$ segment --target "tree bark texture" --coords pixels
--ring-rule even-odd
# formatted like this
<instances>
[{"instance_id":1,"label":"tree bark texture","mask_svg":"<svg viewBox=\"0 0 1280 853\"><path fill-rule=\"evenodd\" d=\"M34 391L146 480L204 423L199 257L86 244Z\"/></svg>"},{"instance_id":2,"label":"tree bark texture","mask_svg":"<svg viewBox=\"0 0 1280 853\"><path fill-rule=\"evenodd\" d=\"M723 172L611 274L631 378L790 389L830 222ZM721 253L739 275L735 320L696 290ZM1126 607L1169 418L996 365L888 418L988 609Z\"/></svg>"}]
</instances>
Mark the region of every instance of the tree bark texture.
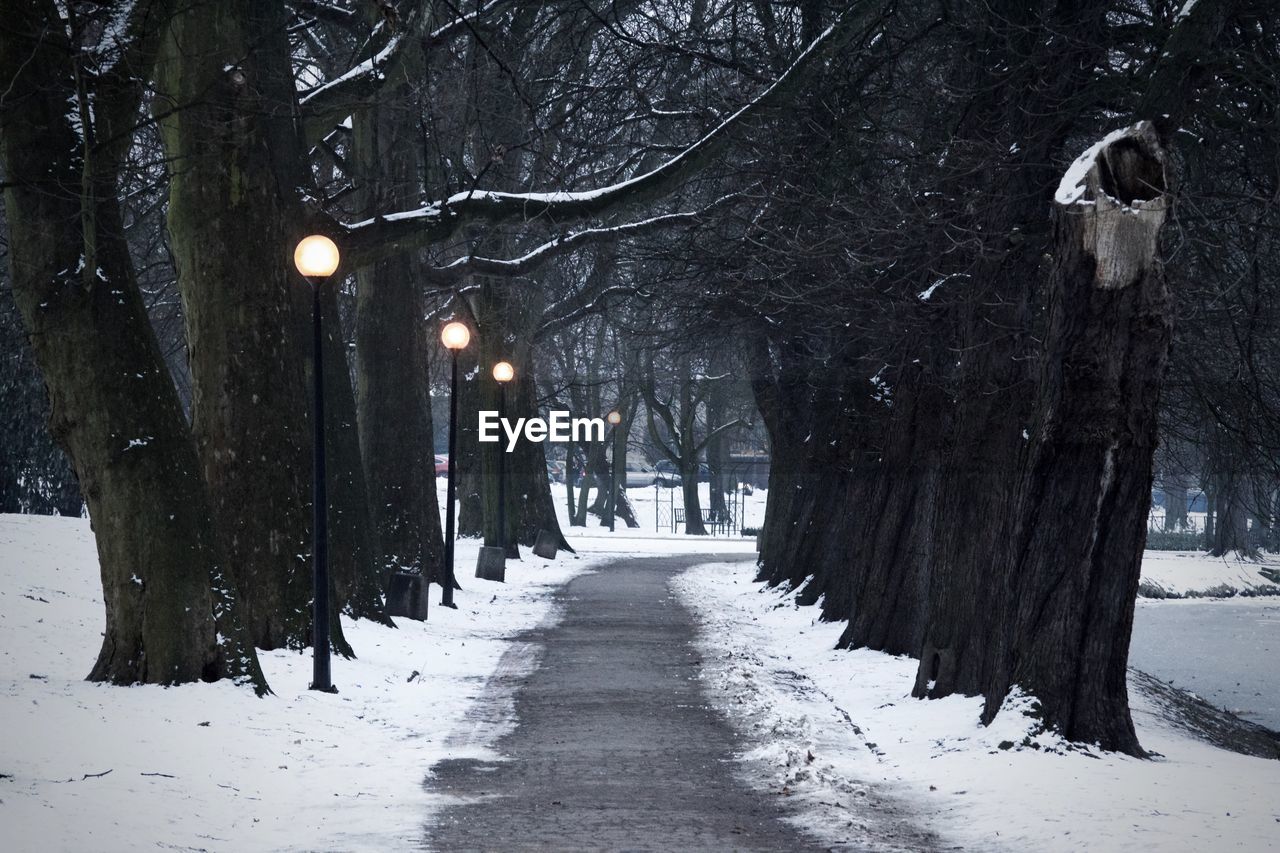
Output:
<instances>
[{"instance_id":1,"label":"tree bark texture","mask_svg":"<svg viewBox=\"0 0 1280 853\"><path fill-rule=\"evenodd\" d=\"M1151 125L1143 122L1112 138L1098 150L1086 178L1087 192L1077 201L1054 205L1055 256L1051 278L1051 309L1039 399L1040 413L1024 471L1015 558L1009 580L1011 612L1008 666L988 692L987 717L993 715L1009 686L1018 685L1036 696L1045 721L1070 739L1142 756L1130 717L1126 682L1127 656L1150 505L1158 405L1172 330L1172 306L1157 248L1160 231L1171 207L1164 150Z\"/></svg>"},{"instance_id":2,"label":"tree bark texture","mask_svg":"<svg viewBox=\"0 0 1280 853\"><path fill-rule=\"evenodd\" d=\"M281 6L236 0L227 3L182 5L167 24L156 75L161 134L170 163L168 230L184 306L193 386L192 426L213 500L217 526L246 608L245 620L254 644L262 648L299 648L310 644L311 483L307 331L311 302L308 286L291 267L291 250L301 236L304 219L294 191L310 182L293 118L295 95L286 22L288 11ZM347 653L339 619L333 618L331 639L336 650ZM334 541L346 527L348 517L335 519ZM334 563L330 577L356 574ZM333 470L340 478L346 459ZM344 375L345 360L333 364Z\"/></svg>"},{"instance_id":3,"label":"tree bark texture","mask_svg":"<svg viewBox=\"0 0 1280 853\"><path fill-rule=\"evenodd\" d=\"M78 95L66 58L73 53L55 3L22 4L0 30L0 155L9 184L5 191L14 292L51 398L50 432L69 454L88 503L100 560L106 616L103 644L89 679L124 684L139 682L168 684L228 677L268 692L257 659L240 623L237 603L211 523L211 507L178 397L154 335L136 279L120 214L118 174L127 143L115 143L122 123L136 120L136 69L126 61L96 82L96 110L91 122L82 90ZM73 128L66 109L80 100L81 133L97 133L107 143L95 147Z\"/></svg>"},{"instance_id":4,"label":"tree bark texture","mask_svg":"<svg viewBox=\"0 0 1280 853\"><path fill-rule=\"evenodd\" d=\"M414 259L402 253L361 268L357 273L356 348L359 426L362 455L380 552L377 563L380 574L403 571L436 577L443 563L443 538L436 487L428 357L429 333L424 321L423 286ZM407 208L416 202L420 143L412 127L393 111L411 108L408 87L402 84L389 92L390 100L360 111L353 118L353 164L360 182L362 216L372 216L384 210Z\"/></svg>"}]
</instances>

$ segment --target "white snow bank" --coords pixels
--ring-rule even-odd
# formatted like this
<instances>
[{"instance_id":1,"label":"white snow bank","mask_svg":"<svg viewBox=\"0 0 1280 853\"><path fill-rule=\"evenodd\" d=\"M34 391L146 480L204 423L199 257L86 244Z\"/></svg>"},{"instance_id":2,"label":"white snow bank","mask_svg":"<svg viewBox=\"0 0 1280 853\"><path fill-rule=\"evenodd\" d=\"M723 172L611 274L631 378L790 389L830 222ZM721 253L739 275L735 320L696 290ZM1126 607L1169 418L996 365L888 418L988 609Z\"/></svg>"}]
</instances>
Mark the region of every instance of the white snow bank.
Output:
<instances>
[{"instance_id":1,"label":"white snow bank","mask_svg":"<svg viewBox=\"0 0 1280 853\"><path fill-rule=\"evenodd\" d=\"M1269 595L1280 594L1280 561L1273 557L1256 560L1243 559L1235 554L1223 557L1212 557L1202 552L1147 551L1143 555L1139 595L1150 598L1209 597L1225 597L1239 595Z\"/></svg>"},{"instance_id":2,"label":"white snow bank","mask_svg":"<svg viewBox=\"0 0 1280 853\"><path fill-rule=\"evenodd\" d=\"M957 697L922 702L910 697L917 662L876 652L833 650L843 625L816 622L817 608L796 608L792 595L753 584L750 564L698 566L673 582L676 590L700 616L705 684L752 747L744 754L743 773L762 788L792 797L803 809L796 821L829 844L874 842L874 814L865 804L879 795L915 810L917 825L936 831L945 843L986 850L1272 850L1280 825L1280 762L1246 757L1211 747L1170 729L1140 696L1133 699L1141 743L1162 756L1148 761L1068 748L1055 736L1035 733L1034 721L1019 713L1027 699L1013 698L990 728L979 725L981 699Z\"/></svg>"},{"instance_id":3,"label":"white snow bank","mask_svg":"<svg viewBox=\"0 0 1280 853\"><path fill-rule=\"evenodd\" d=\"M83 681L100 647L104 617L93 537L85 520L0 514L0 827L5 851L183 849L229 850L396 849L416 845L433 804L421 783L435 760L482 752L486 743L454 736L476 700L515 632L535 626L552 611L551 589L604 557L561 557L552 564L530 556L508 565L506 585L472 579L476 542L459 543L457 611L437 607L439 591L433 586L429 622L399 621L399 629L343 619L343 629L360 658L332 662L338 696L308 692L311 655L286 652L260 653L274 696L261 699L228 683L117 688ZM485 737L496 737L502 730L486 724Z\"/></svg>"}]
</instances>

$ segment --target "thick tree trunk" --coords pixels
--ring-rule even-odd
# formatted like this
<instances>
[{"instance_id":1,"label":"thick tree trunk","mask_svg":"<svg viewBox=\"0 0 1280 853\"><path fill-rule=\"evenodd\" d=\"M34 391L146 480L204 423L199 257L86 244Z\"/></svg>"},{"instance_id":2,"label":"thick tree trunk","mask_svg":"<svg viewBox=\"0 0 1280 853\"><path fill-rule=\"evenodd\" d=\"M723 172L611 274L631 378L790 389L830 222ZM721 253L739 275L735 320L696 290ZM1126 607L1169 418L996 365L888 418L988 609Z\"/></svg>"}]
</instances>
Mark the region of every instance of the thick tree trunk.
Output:
<instances>
[{"instance_id":1,"label":"thick tree trunk","mask_svg":"<svg viewBox=\"0 0 1280 853\"><path fill-rule=\"evenodd\" d=\"M67 58L73 54L56 7L51 3L22 5L0 29L0 155L7 181L5 197L14 292L52 401L51 433L68 452L88 502L99 555L106 613L103 645L89 679L124 684L139 682L170 684L227 677L252 684L260 694L268 691L253 650L246 639L210 520L211 508L178 398L150 325L124 237L118 199L118 165L125 149L120 143L104 145L93 162L82 162L83 141L72 127L66 110L78 102ZM132 122L138 105L133 80L114 70L98 82L94 130L113 139L112 118ZM90 133L88 105L80 99L82 132Z\"/></svg>"},{"instance_id":2,"label":"thick tree trunk","mask_svg":"<svg viewBox=\"0 0 1280 853\"><path fill-rule=\"evenodd\" d=\"M1009 579L1014 606L1008 671L1000 673L988 694L987 718L994 714L1011 684L1019 685L1036 696L1045 721L1068 738L1142 756L1130 716L1126 680L1128 647L1147 526L1160 393L1172 329L1172 307L1158 255L1159 234L1170 207L1164 152L1149 123L1142 123L1110 138L1078 162L1089 168L1082 195L1060 195L1054 210L1055 248L1050 315L1037 425L1023 482L1017 557Z\"/></svg>"},{"instance_id":3,"label":"thick tree trunk","mask_svg":"<svg viewBox=\"0 0 1280 853\"><path fill-rule=\"evenodd\" d=\"M356 404L340 321L336 282L326 282L323 291L325 390L326 466L328 474L328 552L334 587L332 623L341 611L355 618L368 618L386 625L393 625L384 606L385 583L378 559L378 538L371 514L364 467L362 463Z\"/></svg>"},{"instance_id":4,"label":"thick tree trunk","mask_svg":"<svg viewBox=\"0 0 1280 853\"><path fill-rule=\"evenodd\" d=\"M681 466L682 487L682 495L686 521L685 533L689 535L707 535L708 532L703 522L698 483L699 466L696 453L688 453L684 458L685 464Z\"/></svg>"},{"instance_id":5,"label":"thick tree trunk","mask_svg":"<svg viewBox=\"0 0 1280 853\"><path fill-rule=\"evenodd\" d=\"M398 255L357 271L356 350L359 426L362 456L380 551L377 564L381 576L398 570L435 577L443 562L443 538L435 475L433 429L429 392L428 345L419 277L412 259ZM387 107L378 106L358 113L353 119L353 162L361 180L363 216L411 206L416 197L417 143L410 126L387 115Z\"/></svg>"},{"instance_id":6,"label":"thick tree trunk","mask_svg":"<svg viewBox=\"0 0 1280 853\"><path fill-rule=\"evenodd\" d=\"M158 67L155 105L170 166L168 229L186 318L193 387L192 426L213 498L218 530L246 608L245 621L253 642L261 648L300 647L310 644L311 557L311 483L307 328L311 301L306 285L290 267L291 248L301 235L302 217L293 193L309 182L293 118L295 95L287 27L288 12L282 6L237 2L183 5L167 24ZM347 652L340 620L333 618L331 640L338 651Z\"/></svg>"},{"instance_id":7,"label":"thick tree trunk","mask_svg":"<svg viewBox=\"0 0 1280 853\"><path fill-rule=\"evenodd\" d=\"M607 510L616 520L620 519L630 529L638 528L639 524L627 494L626 481L626 468L628 440L635 417L635 409L623 413L623 419L616 429L620 431L620 437L606 436L606 440L613 442L609 460L612 470L613 482L617 483L616 495L617 499L615 506L612 493L609 496L609 505ZM626 407L619 404L620 411Z\"/></svg>"},{"instance_id":8,"label":"thick tree trunk","mask_svg":"<svg viewBox=\"0 0 1280 853\"><path fill-rule=\"evenodd\" d=\"M989 349L975 355L980 365L968 367L965 381L954 405L944 409L942 433L949 439L940 447L936 441L930 449L937 460L932 529L928 535L931 556L928 603L915 695L938 697L957 692L971 695L983 693L996 664L996 608L991 605L992 590L998 588L1010 546L1021 463L1027 443L1023 435L1029 407L1018 398L1025 395L1025 386L1016 386L1010 374L1021 368L1009 355L1009 349L992 343ZM1009 389L1024 387L1024 395L1012 394Z\"/></svg>"},{"instance_id":9,"label":"thick tree trunk","mask_svg":"<svg viewBox=\"0 0 1280 853\"><path fill-rule=\"evenodd\" d=\"M531 335L524 328L534 307L521 302L522 294L511 294L509 281L484 281L472 303L472 313L476 320L477 381L464 398L470 405L460 409L459 417L469 422L460 435L470 440L472 501L463 504L458 530L484 536L486 542L496 542L497 506L497 458L491 444L479 445L475 425L480 410L498 410L498 389L491 372L496 361L507 360L515 366L515 376L506 389L506 418L514 424L518 419L540 417ZM508 543L532 547L540 530L546 530L558 538L558 549L573 552L559 527L546 466L545 442L532 442L521 437L511 452L506 454ZM505 433L501 445L505 453Z\"/></svg>"},{"instance_id":10,"label":"thick tree trunk","mask_svg":"<svg viewBox=\"0 0 1280 853\"><path fill-rule=\"evenodd\" d=\"M827 618L848 618L848 625L840 640L842 647L866 647L898 654L918 654L921 647L933 566L936 496L941 470L937 439L943 407L942 390L914 375L909 377L912 387L899 388L894 394L894 409L884 431L882 450L864 450L860 455L877 459L876 464L864 463L857 479L861 487L855 497L856 525L852 541L827 546L847 556L848 568L836 579L825 599Z\"/></svg>"},{"instance_id":11,"label":"thick tree trunk","mask_svg":"<svg viewBox=\"0 0 1280 853\"><path fill-rule=\"evenodd\" d=\"M1210 536L1209 555L1219 557L1234 553L1255 557L1258 550L1249 535L1248 523L1249 513L1246 504L1245 484L1238 472L1231 470L1220 475L1213 508L1214 522Z\"/></svg>"},{"instance_id":12,"label":"thick tree trunk","mask_svg":"<svg viewBox=\"0 0 1280 853\"><path fill-rule=\"evenodd\" d=\"M727 515L726 494L726 476L725 471L728 452L728 444L724 432L717 429L724 423L724 404L725 390L722 382L716 382L709 396L707 407L707 420L708 438L706 442L705 453L709 476L709 509L719 518L723 518Z\"/></svg>"},{"instance_id":13,"label":"thick tree trunk","mask_svg":"<svg viewBox=\"0 0 1280 853\"><path fill-rule=\"evenodd\" d=\"M545 443L536 443L522 440L507 461L508 477L507 493L509 500L515 501L514 514L508 507L508 519L514 515L511 540L532 548L540 530L546 530L559 539L559 550L573 552L572 548L562 534L550 488L546 465ZM515 397L515 411L533 416L538 415L538 395L534 372L533 353L531 349L524 357L524 372L516 377L508 391L509 397ZM496 508L496 493L493 502Z\"/></svg>"}]
</instances>

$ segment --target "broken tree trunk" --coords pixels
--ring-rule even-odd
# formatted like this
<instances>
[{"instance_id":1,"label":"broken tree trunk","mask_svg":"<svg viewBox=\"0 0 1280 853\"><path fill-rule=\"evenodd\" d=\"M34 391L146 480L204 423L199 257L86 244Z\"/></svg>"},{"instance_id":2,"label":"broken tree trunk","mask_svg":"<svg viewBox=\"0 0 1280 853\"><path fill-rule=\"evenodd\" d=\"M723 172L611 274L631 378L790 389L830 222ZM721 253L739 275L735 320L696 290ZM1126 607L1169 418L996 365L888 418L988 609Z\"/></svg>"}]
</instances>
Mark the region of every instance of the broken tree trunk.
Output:
<instances>
[{"instance_id":1,"label":"broken tree trunk","mask_svg":"<svg viewBox=\"0 0 1280 853\"><path fill-rule=\"evenodd\" d=\"M1021 486L1021 509L1009 584L1013 606L1007 669L988 692L985 716L991 719L1013 684L1036 696L1044 721L1070 739L1142 756L1130 715L1126 682L1127 657L1150 501L1158 405L1172 329L1171 303L1158 254L1159 235L1170 208L1166 154L1151 124L1143 122L1110 135L1080 157L1062 180L1053 209L1055 247L1049 324L1039 398L1039 416Z\"/></svg>"}]
</instances>

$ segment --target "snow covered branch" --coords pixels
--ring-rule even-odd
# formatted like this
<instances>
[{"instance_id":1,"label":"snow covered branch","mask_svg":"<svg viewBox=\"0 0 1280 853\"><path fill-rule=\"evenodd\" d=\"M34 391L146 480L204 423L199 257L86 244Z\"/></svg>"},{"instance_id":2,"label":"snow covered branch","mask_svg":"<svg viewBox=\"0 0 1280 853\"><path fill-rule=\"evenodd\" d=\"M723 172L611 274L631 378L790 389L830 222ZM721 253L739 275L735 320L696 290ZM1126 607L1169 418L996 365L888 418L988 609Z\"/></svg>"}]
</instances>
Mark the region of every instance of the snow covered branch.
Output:
<instances>
[{"instance_id":1,"label":"snow covered branch","mask_svg":"<svg viewBox=\"0 0 1280 853\"><path fill-rule=\"evenodd\" d=\"M442 267L435 268L426 273L433 286L447 286L469 275L478 274L493 276L516 276L529 273L548 261L585 245L622 239L683 222L693 222L714 208L737 195L733 194L722 198L698 211L667 214L651 217L635 222L606 227L590 228L555 237L517 258L505 259L471 256L456 260Z\"/></svg>"},{"instance_id":2,"label":"snow covered branch","mask_svg":"<svg viewBox=\"0 0 1280 853\"><path fill-rule=\"evenodd\" d=\"M852 39L867 40L879 30L888 0L860 3L845 13L806 48L793 64L770 86L689 147L652 170L619 183L591 190L514 193L479 190L463 192L418 209L381 216L346 226L345 253L358 266L395 251L412 248L446 238L469 221L496 224L543 219L556 222L595 217L660 198L704 168L734 140L746 122L770 108L791 99L810 79L810 70Z\"/></svg>"},{"instance_id":3,"label":"snow covered branch","mask_svg":"<svg viewBox=\"0 0 1280 853\"><path fill-rule=\"evenodd\" d=\"M509 0L491 0L473 12L459 17L433 30L428 30L431 18L427 3L421 3L414 7L394 31L385 23L374 34L381 37L378 46L370 49L366 57L343 74L304 93L299 100L304 137L308 145L314 145L357 107L375 97L387 81L403 70L413 52L468 31L477 20Z\"/></svg>"}]
</instances>

